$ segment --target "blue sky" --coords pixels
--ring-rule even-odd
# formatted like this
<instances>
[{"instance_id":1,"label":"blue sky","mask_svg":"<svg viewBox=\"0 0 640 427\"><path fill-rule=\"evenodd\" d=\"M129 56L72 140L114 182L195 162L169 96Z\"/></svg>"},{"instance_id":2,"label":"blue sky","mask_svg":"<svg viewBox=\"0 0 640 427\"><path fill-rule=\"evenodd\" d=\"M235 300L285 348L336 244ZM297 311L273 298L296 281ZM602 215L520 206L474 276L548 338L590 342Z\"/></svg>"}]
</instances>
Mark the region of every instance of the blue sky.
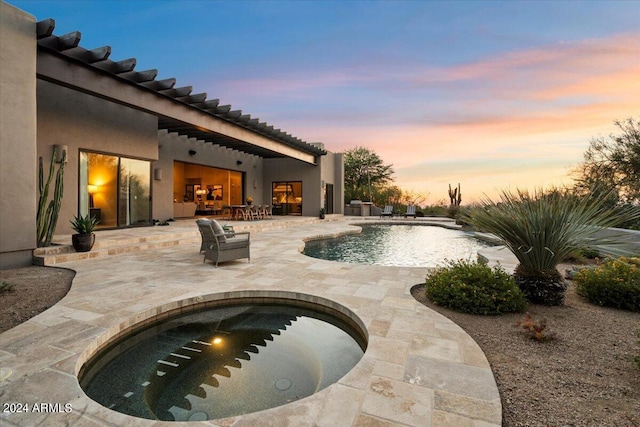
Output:
<instances>
[{"instance_id":1,"label":"blue sky","mask_svg":"<svg viewBox=\"0 0 640 427\"><path fill-rule=\"evenodd\" d=\"M428 204L447 198L447 185L461 182L464 198L471 201L484 194L494 196L498 190L569 184L568 171L580 161L590 139L615 131L613 120L640 116L640 2L636 1L450 1L130 1L8 1L39 19L55 18L57 36L76 30L82 32L82 47L112 46L111 59L137 58L136 70L159 69L158 78L176 77L178 86L193 86L194 93L207 92L209 100L215 98L309 142L321 141L333 152L366 145L394 167L398 186L428 195Z\"/></svg>"}]
</instances>

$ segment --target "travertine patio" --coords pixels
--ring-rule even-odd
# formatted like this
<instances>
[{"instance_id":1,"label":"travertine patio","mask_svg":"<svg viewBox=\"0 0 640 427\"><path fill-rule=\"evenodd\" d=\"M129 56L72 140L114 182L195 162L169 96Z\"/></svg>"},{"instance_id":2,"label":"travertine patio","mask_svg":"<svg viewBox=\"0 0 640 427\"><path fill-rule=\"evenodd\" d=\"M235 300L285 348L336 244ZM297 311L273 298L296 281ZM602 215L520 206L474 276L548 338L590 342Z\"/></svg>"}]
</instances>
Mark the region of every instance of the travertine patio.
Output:
<instances>
[{"instance_id":1,"label":"travertine patio","mask_svg":"<svg viewBox=\"0 0 640 427\"><path fill-rule=\"evenodd\" d=\"M334 301L352 311L368 328L369 344L364 356L354 369L337 383L316 394L287 405L260 412L232 418L187 424L221 426L376 426L399 425L422 426L495 426L501 424L501 404L495 380L482 350L460 327L414 300L410 294L412 285L423 282L428 269L353 265L309 258L299 252L305 239L340 234L353 229L354 218L336 217L323 221L307 218L282 222L277 219L262 222L234 224L237 230L251 229L251 264L244 260L227 263L215 268L198 254L200 239L193 220L176 221L172 226L98 232L98 242L125 237L139 243L112 249L113 257L103 245L104 254L90 259L67 261L74 257L57 259L56 265L77 270L71 292L55 306L21 325L0 335L0 362L3 369L12 374L1 383L2 402L71 404L73 410L67 413L1 413L0 425L57 425L100 426L171 426L180 424L134 418L106 409L85 396L75 376L89 348L96 348L100 337L156 307L185 300L195 301L201 296L242 290L248 295L266 295L272 291L286 291L308 299L318 297ZM174 243L164 244L157 236L163 233L178 236ZM140 242L141 236L157 243L146 250Z\"/></svg>"}]
</instances>

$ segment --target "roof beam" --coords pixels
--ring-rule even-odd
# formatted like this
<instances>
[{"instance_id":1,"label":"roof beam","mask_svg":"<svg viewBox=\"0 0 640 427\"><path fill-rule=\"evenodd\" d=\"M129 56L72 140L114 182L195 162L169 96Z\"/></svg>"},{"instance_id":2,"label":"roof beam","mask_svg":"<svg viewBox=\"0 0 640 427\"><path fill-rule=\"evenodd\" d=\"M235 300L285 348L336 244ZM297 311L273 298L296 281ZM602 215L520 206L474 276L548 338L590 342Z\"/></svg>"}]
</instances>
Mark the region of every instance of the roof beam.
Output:
<instances>
[{"instance_id":1,"label":"roof beam","mask_svg":"<svg viewBox=\"0 0 640 427\"><path fill-rule=\"evenodd\" d=\"M77 47L81 38L81 34L78 30L58 37L51 35L47 37L44 37L38 40L38 45L43 46L59 51L67 50L73 48Z\"/></svg>"},{"instance_id":2,"label":"roof beam","mask_svg":"<svg viewBox=\"0 0 640 427\"><path fill-rule=\"evenodd\" d=\"M90 50L87 50L79 46L74 48L73 48L66 51L65 54L73 57L82 61L90 64L108 59L111 53L111 46L106 46Z\"/></svg>"},{"instance_id":3,"label":"roof beam","mask_svg":"<svg viewBox=\"0 0 640 427\"><path fill-rule=\"evenodd\" d=\"M174 86L176 82L176 78L168 78L170 79L158 80L154 80L147 82L140 83L141 85L150 89L158 91L169 89Z\"/></svg>"},{"instance_id":4,"label":"roof beam","mask_svg":"<svg viewBox=\"0 0 640 427\"><path fill-rule=\"evenodd\" d=\"M158 73L158 69L153 69L149 70L141 71L139 72L133 71L122 73L119 76L131 81L138 83L148 82L154 80Z\"/></svg>"},{"instance_id":5,"label":"roof beam","mask_svg":"<svg viewBox=\"0 0 640 427\"><path fill-rule=\"evenodd\" d=\"M52 35L55 28L55 19L49 18L44 20L37 22L36 26L36 30L37 38L40 39L46 37L48 37Z\"/></svg>"},{"instance_id":6,"label":"roof beam","mask_svg":"<svg viewBox=\"0 0 640 427\"><path fill-rule=\"evenodd\" d=\"M115 62L108 59L94 63L93 65L99 68L104 70L115 74L119 74L132 71L135 67L136 63L136 58L130 58L116 62Z\"/></svg>"},{"instance_id":7,"label":"roof beam","mask_svg":"<svg viewBox=\"0 0 640 427\"><path fill-rule=\"evenodd\" d=\"M98 72L93 66L79 63L72 73L69 72L69 58L61 54L39 48L37 62L37 77L67 87L105 99L161 117L170 117L177 121L189 124L204 132L216 133L254 147L259 150L264 150L316 165L316 156L308 151L273 139L267 136L180 102L168 97L163 97L152 91L157 90L160 85L165 84L172 88L176 79L168 79L164 81L153 81L137 84L116 78L104 72ZM174 89L175 93L191 94L191 87ZM231 106L216 106L216 112L230 111ZM151 90L141 90L142 86L149 87Z\"/></svg>"}]
</instances>

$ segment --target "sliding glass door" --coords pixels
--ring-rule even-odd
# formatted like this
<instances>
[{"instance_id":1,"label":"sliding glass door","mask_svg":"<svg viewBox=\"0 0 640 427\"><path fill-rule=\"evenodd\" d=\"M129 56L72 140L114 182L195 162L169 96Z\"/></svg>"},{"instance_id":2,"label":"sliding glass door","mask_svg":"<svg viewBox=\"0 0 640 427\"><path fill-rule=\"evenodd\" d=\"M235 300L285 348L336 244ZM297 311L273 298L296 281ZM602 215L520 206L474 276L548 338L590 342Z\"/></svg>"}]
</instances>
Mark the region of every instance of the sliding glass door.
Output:
<instances>
[{"instance_id":1,"label":"sliding glass door","mask_svg":"<svg viewBox=\"0 0 640 427\"><path fill-rule=\"evenodd\" d=\"M150 162L126 158L120 158L119 183L119 214L118 222L119 226L129 226L148 225L151 223L150 212Z\"/></svg>"},{"instance_id":2,"label":"sliding glass door","mask_svg":"<svg viewBox=\"0 0 640 427\"><path fill-rule=\"evenodd\" d=\"M79 212L82 216L89 214L99 219L99 228L109 228L151 225L150 181L150 162L100 153L80 152L79 203Z\"/></svg>"}]
</instances>

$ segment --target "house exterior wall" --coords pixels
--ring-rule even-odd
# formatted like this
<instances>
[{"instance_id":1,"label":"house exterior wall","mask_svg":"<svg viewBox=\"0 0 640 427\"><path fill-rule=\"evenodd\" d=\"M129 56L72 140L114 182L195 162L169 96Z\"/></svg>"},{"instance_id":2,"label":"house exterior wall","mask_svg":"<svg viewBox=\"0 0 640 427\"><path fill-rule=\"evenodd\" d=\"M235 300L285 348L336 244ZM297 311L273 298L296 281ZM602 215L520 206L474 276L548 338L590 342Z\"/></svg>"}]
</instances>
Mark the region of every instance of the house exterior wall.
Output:
<instances>
[{"instance_id":1,"label":"house exterior wall","mask_svg":"<svg viewBox=\"0 0 640 427\"><path fill-rule=\"evenodd\" d=\"M36 245L36 233L38 157L43 156L46 176L54 145L67 147L67 157L64 176L64 195L55 235L72 234L69 222L79 211L79 152L83 150L150 161L152 218L165 219L173 217L173 200L175 196L173 173L173 161L241 172L243 176L243 198L252 196L255 204L271 204L271 183L275 181L303 181L303 215L316 216L324 203L323 181L334 184L335 212L339 214L342 208L343 180L342 155L332 153L317 157L219 119L204 116L200 113L144 91L140 91L130 84L123 84L102 73L96 73L85 67L76 67L62 58L37 50L36 21L34 17L0 0L0 158L2 164L0 174L0 269L32 264L32 251ZM224 134L272 149L290 157L278 159L266 159L158 130L157 114L184 117L187 122L197 124L201 121L215 130L220 126Z\"/></svg>"},{"instance_id":2,"label":"house exterior wall","mask_svg":"<svg viewBox=\"0 0 640 427\"><path fill-rule=\"evenodd\" d=\"M327 155L317 157L317 166L310 165L293 159L264 159L264 173L263 200L271 200L271 186L272 182L289 181L302 181L302 216L318 216L320 208L324 208L324 188L321 184L334 184L334 214L343 214L344 174L343 157L341 153L327 152Z\"/></svg>"},{"instance_id":3,"label":"house exterior wall","mask_svg":"<svg viewBox=\"0 0 640 427\"><path fill-rule=\"evenodd\" d=\"M43 156L46 166L52 157L53 145L67 145L67 162L64 173L64 192L60 214L55 234L72 234L69 222L78 212L79 150L88 150L151 161L158 160L157 123L156 116L44 81L37 80L37 156Z\"/></svg>"},{"instance_id":4,"label":"house exterior wall","mask_svg":"<svg viewBox=\"0 0 640 427\"><path fill-rule=\"evenodd\" d=\"M344 195L344 172L343 157L342 153L337 153L327 152L327 154L319 158L321 178L320 207L325 208L324 203L324 187L322 187L322 183L327 184L333 184L334 188L333 201L333 214L342 214L344 210L343 202L342 202Z\"/></svg>"},{"instance_id":5,"label":"house exterior wall","mask_svg":"<svg viewBox=\"0 0 640 427\"><path fill-rule=\"evenodd\" d=\"M253 197L255 204L265 204L269 200L263 198L262 188L263 184L263 158L222 147L184 136L179 135L162 130L158 132L159 159L153 163L152 169L161 169L162 180L152 179L153 191L153 212L154 218L161 220L173 217L173 201L175 197L174 191L173 162L175 161L242 172L245 176L244 195ZM189 154L189 150L196 151L194 155Z\"/></svg>"},{"instance_id":6,"label":"house exterior wall","mask_svg":"<svg viewBox=\"0 0 640 427\"><path fill-rule=\"evenodd\" d=\"M36 247L37 179L36 135L36 22L34 17L4 2L0 2L0 157L2 164L0 171L0 250L0 268L11 268L32 264L32 250Z\"/></svg>"}]
</instances>

